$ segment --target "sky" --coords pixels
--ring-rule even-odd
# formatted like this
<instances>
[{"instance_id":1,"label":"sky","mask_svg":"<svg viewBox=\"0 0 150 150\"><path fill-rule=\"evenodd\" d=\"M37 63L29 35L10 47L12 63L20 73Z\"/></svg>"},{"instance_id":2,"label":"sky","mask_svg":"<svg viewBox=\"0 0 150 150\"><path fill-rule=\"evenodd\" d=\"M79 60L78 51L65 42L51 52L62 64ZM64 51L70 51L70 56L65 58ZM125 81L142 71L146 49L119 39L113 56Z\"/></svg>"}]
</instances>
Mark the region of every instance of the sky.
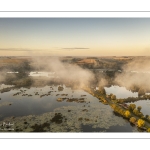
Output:
<instances>
[{"instance_id":1,"label":"sky","mask_svg":"<svg viewBox=\"0 0 150 150\"><path fill-rule=\"evenodd\" d=\"M0 18L0 56L29 56L33 55L44 56L150 56L150 18Z\"/></svg>"}]
</instances>

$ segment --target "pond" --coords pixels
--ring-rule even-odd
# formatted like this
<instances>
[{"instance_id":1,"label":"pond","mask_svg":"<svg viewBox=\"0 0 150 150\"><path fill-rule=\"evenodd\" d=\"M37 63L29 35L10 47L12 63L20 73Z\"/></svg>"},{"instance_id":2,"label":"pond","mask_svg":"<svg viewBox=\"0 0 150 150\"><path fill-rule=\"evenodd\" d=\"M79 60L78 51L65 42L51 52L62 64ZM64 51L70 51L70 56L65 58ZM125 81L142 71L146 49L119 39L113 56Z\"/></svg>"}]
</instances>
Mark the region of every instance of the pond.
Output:
<instances>
[{"instance_id":1,"label":"pond","mask_svg":"<svg viewBox=\"0 0 150 150\"><path fill-rule=\"evenodd\" d=\"M55 72L37 72L39 71L35 72L31 71L30 73L29 71L29 76L34 77L45 77L54 78L58 78L58 75L57 77ZM7 72L7 74L19 74L18 70L17 72Z\"/></svg>"},{"instance_id":2,"label":"pond","mask_svg":"<svg viewBox=\"0 0 150 150\"><path fill-rule=\"evenodd\" d=\"M54 86L44 86L46 87L38 88L34 87L28 88L12 89L10 92L6 92L2 93L1 94L0 108L2 104L4 106L3 102L10 104L9 107L6 105L0 109L0 114L4 117L2 118L7 117L11 115L16 117L17 116L22 116L26 115L33 114L37 115L45 112L52 111L56 108L58 107L67 105L67 102L65 101L60 102L62 103L57 102L57 98L61 97L66 99L72 97L79 97L77 94L78 91L77 91L73 93L72 92L69 88L64 88L64 90L62 91L58 91L58 87ZM65 93L68 93L67 96L63 96L61 95ZM74 105L74 103L69 104L72 105ZM1 120L1 116L0 118Z\"/></svg>"},{"instance_id":3,"label":"pond","mask_svg":"<svg viewBox=\"0 0 150 150\"><path fill-rule=\"evenodd\" d=\"M135 105L136 105L136 107L141 106L142 108L141 111L143 113L143 115L150 115L150 100L139 100L139 101L134 102ZM132 103L127 103L128 105ZM133 103L133 102L132 102Z\"/></svg>"},{"instance_id":4,"label":"pond","mask_svg":"<svg viewBox=\"0 0 150 150\"><path fill-rule=\"evenodd\" d=\"M36 77L41 77L41 76L54 78L55 77L56 79L56 75L55 72L31 72L30 71L29 76Z\"/></svg>"},{"instance_id":5,"label":"pond","mask_svg":"<svg viewBox=\"0 0 150 150\"><path fill-rule=\"evenodd\" d=\"M113 85L110 87L104 87L104 88L106 92L106 94L111 94L111 93L117 96L115 97L117 98L123 98L134 97L138 97L138 92L132 92L128 90L124 87L120 87L115 85L113 87Z\"/></svg>"},{"instance_id":6,"label":"pond","mask_svg":"<svg viewBox=\"0 0 150 150\"><path fill-rule=\"evenodd\" d=\"M13 87L9 92L0 93L0 126L4 123L9 123L13 124L12 128L8 128L13 132L140 132L133 126L131 126L129 122L121 117L115 114L109 105L104 105L96 98L86 92L82 90L73 90L70 88L63 85L62 86L58 85L57 86L51 85L52 86L37 87L25 88L21 88L17 89ZM8 130L1 130L0 132L8 132Z\"/></svg>"}]
</instances>

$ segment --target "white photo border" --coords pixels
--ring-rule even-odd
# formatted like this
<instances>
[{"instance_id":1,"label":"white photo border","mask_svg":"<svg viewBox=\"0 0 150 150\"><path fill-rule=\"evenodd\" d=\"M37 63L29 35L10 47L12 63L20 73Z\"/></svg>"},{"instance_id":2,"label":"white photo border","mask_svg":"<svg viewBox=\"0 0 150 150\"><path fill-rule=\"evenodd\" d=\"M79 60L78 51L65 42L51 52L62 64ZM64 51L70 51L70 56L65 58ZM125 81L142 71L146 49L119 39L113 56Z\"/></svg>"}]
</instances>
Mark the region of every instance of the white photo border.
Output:
<instances>
[{"instance_id":1,"label":"white photo border","mask_svg":"<svg viewBox=\"0 0 150 150\"><path fill-rule=\"evenodd\" d=\"M98 12L90 11L83 12L67 11L34 11L36 12L30 11L1 11L0 14L0 18L150 18L150 11L135 11L137 12L130 11L124 12L126 11L96 11ZM150 134L148 133L125 133L119 132L121 133L0 133L0 139L150 139Z\"/></svg>"}]
</instances>

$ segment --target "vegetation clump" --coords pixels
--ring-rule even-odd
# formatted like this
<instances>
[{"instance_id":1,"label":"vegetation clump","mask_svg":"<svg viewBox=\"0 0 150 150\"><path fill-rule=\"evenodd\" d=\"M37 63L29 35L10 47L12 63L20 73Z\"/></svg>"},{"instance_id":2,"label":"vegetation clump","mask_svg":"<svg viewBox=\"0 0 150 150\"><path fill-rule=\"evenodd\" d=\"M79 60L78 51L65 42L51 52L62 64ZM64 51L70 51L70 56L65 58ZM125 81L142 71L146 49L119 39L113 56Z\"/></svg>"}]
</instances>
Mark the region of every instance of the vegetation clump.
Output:
<instances>
[{"instance_id":1,"label":"vegetation clump","mask_svg":"<svg viewBox=\"0 0 150 150\"><path fill-rule=\"evenodd\" d=\"M106 91L105 91L104 87L99 87L99 90L100 94L106 95Z\"/></svg>"},{"instance_id":2,"label":"vegetation clump","mask_svg":"<svg viewBox=\"0 0 150 150\"><path fill-rule=\"evenodd\" d=\"M114 95L112 94L110 98L112 99L110 100L116 100L116 95Z\"/></svg>"},{"instance_id":3,"label":"vegetation clump","mask_svg":"<svg viewBox=\"0 0 150 150\"><path fill-rule=\"evenodd\" d=\"M129 110L126 110L124 114L124 115L126 118L130 118L131 116L131 114Z\"/></svg>"},{"instance_id":4,"label":"vegetation clump","mask_svg":"<svg viewBox=\"0 0 150 150\"><path fill-rule=\"evenodd\" d=\"M16 86L17 87L29 87L33 84L33 80L29 77L25 77L27 78L24 78L14 82L14 83Z\"/></svg>"},{"instance_id":5,"label":"vegetation clump","mask_svg":"<svg viewBox=\"0 0 150 150\"><path fill-rule=\"evenodd\" d=\"M148 127L147 132L150 132L150 128L149 129Z\"/></svg>"},{"instance_id":6,"label":"vegetation clump","mask_svg":"<svg viewBox=\"0 0 150 150\"><path fill-rule=\"evenodd\" d=\"M136 123L136 118L135 117L131 117L129 121L134 124Z\"/></svg>"},{"instance_id":7,"label":"vegetation clump","mask_svg":"<svg viewBox=\"0 0 150 150\"><path fill-rule=\"evenodd\" d=\"M138 127L144 127L145 123L145 121L141 119L138 119L137 123Z\"/></svg>"},{"instance_id":8,"label":"vegetation clump","mask_svg":"<svg viewBox=\"0 0 150 150\"><path fill-rule=\"evenodd\" d=\"M114 110L116 112L122 116L125 116L125 112L122 108L115 104L112 104L111 106Z\"/></svg>"},{"instance_id":9,"label":"vegetation clump","mask_svg":"<svg viewBox=\"0 0 150 150\"><path fill-rule=\"evenodd\" d=\"M64 100L62 98L58 98L57 100L58 102L62 102Z\"/></svg>"},{"instance_id":10,"label":"vegetation clump","mask_svg":"<svg viewBox=\"0 0 150 150\"><path fill-rule=\"evenodd\" d=\"M129 108L129 110L133 111L136 107L136 105L134 104L130 104L128 108Z\"/></svg>"},{"instance_id":11,"label":"vegetation clump","mask_svg":"<svg viewBox=\"0 0 150 150\"><path fill-rule=\"evenodd\" d=\"M58 90L61 91L63 91L64 88L62 86L58 86Z\"/></svg>"},{"instance_id":12,"label":"vegetation clump","mask_svg":"<svg viewBox=\"0 0 150 150\"><path fill-rule=\"evenodd\" d=\"M50 128L50 123L44 122L46 123L40 124L36 124L30 127L33 128L33 132L45 132L46 131L45 128Z\"/></svg>"},{"instance_id":13,"label":"vegetation clump","mask_svg":"<svg viewBox=\"0 0 150 150\"><path fill-rule=\"evenodd\" d=\"M77 119L79 120L77 121L82 121L84 119L81 117Z\"/></svg>"},{"instance_id":14,"label":"vegetation clump","mask_svg":"<svg viewBox=\"0 0 150 150\"><path fill-rule=\"evenodd\" d=\"M0 90L2 92L0 93L8 92L13 88L7 87L9 88L5 88Z\"/></svg>"},{"instance_id":15,"label":"vegetation clump","mask_svg":"<svg viewBox=\"0 0 150 150\"><path fill-rule=\"evenodd\" d=\"M133 112L136 116L143 117L144 116L142 112L141 112L137 109L135 108L133 111Z\"/></svg>"},{"instance_id":16,"label":"vegetation clump","mask_svg":"<svg viewBox=\"0 0 150 150\"><path fill-rule=\"evenodd\" d=\"M51 122L53 122L57 124L61 124L63 120L63 117L61 113L55 113L55 115L51 120Z\"/></svg>"}]
</instances>

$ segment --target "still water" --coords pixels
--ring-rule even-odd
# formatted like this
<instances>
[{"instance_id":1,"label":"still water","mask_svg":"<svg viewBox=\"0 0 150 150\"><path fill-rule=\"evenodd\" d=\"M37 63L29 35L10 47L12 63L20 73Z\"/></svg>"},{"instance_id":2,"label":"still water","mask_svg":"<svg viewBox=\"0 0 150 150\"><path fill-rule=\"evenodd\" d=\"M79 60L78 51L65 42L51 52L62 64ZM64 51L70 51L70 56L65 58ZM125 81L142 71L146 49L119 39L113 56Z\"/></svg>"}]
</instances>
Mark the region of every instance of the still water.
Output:
<instances>
[{"instance_id":1,"label":"still water","mask_svg":"<svg viewBox=\"0 0 150 150\"><path fill-rule=\"evenodd\" d=\"M109 93L115 94L117 98L123 98L134 97L138 97L138 92L132 92L128 90L124 87L114 86L110 86L112 87L105 87L106 93L107 94L111 94ZM128 105L132 103L133 103L136 105L136 109L139 105L140 106L142 107L141 111L143 114L144 115L150 115L150 100L139 100L137 101L129 103L131 102L126 103L128 104ZM145 93L148 94L149 96L149 93Z\"/></svg>"},{"instance_id":2,"label":"still water","mask_svg":"<svg viewBox=\"0 0 150 150\"><path fill-rule=\"evenodd\" d=\"M113 111L109 105L104 105L96 98L86 92L82 90L74 90L64 85L62 89L58 89L59 85L57 86L52 85L52 86L39 87L23 88L23 87L19 89L13 88L8 92L0 93L0 125L4 122L10 122L14 124L13 128L14 128L13 132L138 132L135 126L131 126L129 122L121 117L116 115Z\"/></svg>"},{"instance_id":3,"label":"still water","mask_svg":"<svg viewBox=\"0 0 150 150\"><path fill-rule=\"evenodd\" d=\"M113 85L110 87L104 87L106 92L106 94L111 94L111 93L115 95L116 95L117 98L123 98L134 97L138 97L138 92L132 92L128 90L124 87L114 86Z\"/></svg>"},{"instance_id":4,"label":"still water","mask_svg":"<svg viewBox=\"0 0 150 150\"><path fill-rule=\"evenodd\" d=\"M143 114L144 115L150 115L150 100L140 100L133 103L137 106L135 107L141 106L142 107L141 111ZM128 105L131 103L127 103Z\"/></svg>"}]
</instances>

